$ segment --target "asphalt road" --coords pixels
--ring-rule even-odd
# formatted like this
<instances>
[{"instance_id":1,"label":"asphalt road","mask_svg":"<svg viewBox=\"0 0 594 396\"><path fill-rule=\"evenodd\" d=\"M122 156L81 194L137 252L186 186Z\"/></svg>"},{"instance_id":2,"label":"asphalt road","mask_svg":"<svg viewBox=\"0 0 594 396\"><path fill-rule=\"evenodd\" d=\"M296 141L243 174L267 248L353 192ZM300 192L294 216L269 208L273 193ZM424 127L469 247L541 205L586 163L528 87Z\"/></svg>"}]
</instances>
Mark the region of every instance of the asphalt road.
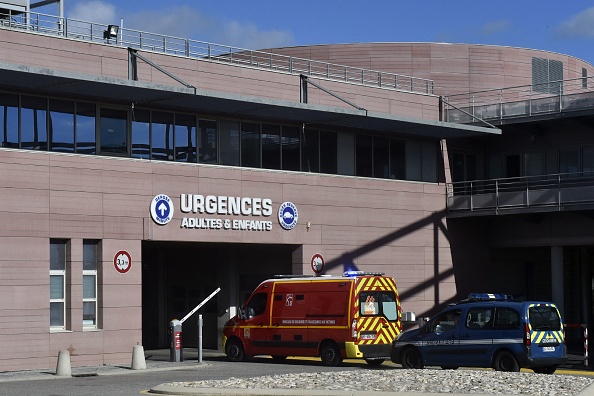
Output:
<instances>
[{"instance_id":1,"label":"asphalt road","mask_svg":"<svg viewBox=\"0 0 594 396\"><path fill-rule=\"evenodd\" d=\"M347 363L337 368L324 367L319 360L288 360L281 364L274 364L270 358L257 358L250 362L234 363L227 361L224 356L204 357L202 364L198 364L197 360L185 360L182 365L173 363L154 369L127 371L123 374L119 373L102 373L98 375L91 374L69 378L64 378L48 375L46 379L30 379L25 377L21 380L13 380L0 382L0 395L5 396L17 395L22 396L34 395L45 396L96 396L100 395L119 396L137 396L141 394L146 394L149 389L159 384L178 381L193 381L209 379L227 379L231 377L249 377L261 375L269 375L293 373L336 371L347 370L355 370L366 366L365 362L357 363ZM394 369L395 366L386 365L385 369Z\"/></svg>"}]
</instances>

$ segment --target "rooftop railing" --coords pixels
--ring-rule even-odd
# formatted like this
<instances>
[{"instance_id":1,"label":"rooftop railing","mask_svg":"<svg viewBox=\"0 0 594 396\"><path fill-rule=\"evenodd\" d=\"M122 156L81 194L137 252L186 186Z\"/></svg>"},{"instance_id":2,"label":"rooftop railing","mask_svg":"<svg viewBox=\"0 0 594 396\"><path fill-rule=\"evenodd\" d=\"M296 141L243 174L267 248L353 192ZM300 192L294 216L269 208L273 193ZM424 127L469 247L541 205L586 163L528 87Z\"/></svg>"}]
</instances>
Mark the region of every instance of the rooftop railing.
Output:
<instances>
[{"instance_id":1,"label":"rooftop railing","mask_svg":"<svg viewBox=\"0 0 594 396\"><path fill-rule=\"evenodd\" d=\"M445 121L460 123L472 123L481 121L496 122L511 118L542 115L588 109L594 107L594 77L592 76L543 83L497 89L493 89L464 94L452 95L445 97Z\"/></svg>"},{"instance_id":2,"label":"rooftop railing","mask_svg":"<svg viewBox=\"0 0 594 396\"><path fill-rule=\"evenodd\" d=\"M434 94L434 84L432 80L391 73L329 63L266 52L158 34L119 27L116 37L105 37L104 33L109 25L101 24L37 13L14 13L9 10L7 14L0 13L0 28L4 28L63 37L91 42L114 45L178 56L284 73L299 75L372 87L426 94Z\"/></svg>"},{"instance_id":3,"label":"rooftop railing","mask_svg":"<svg viewBox=\"0 0 594 396\"><path fill-rule=\"evenodd\" d=\"M507 210L561 210L565 207L574 207L578 205L594 205L594 171L586 172L508 178L459 182L450 183L446 184L448 212L462 212L478 214L484 212L503 213Z\"/></svg>"}]
</instances>

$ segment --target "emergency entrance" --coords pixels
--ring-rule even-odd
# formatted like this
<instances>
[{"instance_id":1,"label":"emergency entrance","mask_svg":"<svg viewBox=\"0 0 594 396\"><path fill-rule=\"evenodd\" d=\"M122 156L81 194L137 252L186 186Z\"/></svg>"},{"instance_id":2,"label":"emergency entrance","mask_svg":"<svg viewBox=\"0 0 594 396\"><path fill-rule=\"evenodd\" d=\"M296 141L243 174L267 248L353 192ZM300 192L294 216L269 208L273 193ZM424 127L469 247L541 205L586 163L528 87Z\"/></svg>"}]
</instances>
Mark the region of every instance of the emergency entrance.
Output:
<instances>
[{"instance_id":1,"label":"emergency entrance","mask_svg":"<svg viewBox=\"0 0 594 396\"><path fill-rule=\"evenodd\" d=\"M183 347L197 347L197 326L198 314L203 315L203 349L216 349L220 347L222 329L225 322L235 314L235 307L241 306L260 282L277 274L291 274L293 258L300 245L206 243L142 241L142 318L143 344L145 349L160 349L169 348L168 325L171 320L182 318L220 286L222 291L183 324Z\"/></svg>"}]
</instances>

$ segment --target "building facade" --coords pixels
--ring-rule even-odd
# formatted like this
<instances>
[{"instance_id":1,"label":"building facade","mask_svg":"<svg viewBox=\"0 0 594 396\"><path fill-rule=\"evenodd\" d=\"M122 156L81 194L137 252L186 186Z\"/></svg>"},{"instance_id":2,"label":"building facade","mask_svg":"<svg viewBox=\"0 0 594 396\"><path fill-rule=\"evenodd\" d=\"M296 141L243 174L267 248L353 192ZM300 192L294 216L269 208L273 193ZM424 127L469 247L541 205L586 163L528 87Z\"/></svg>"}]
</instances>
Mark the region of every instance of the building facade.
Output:
<instances>
[{"instance_id":1,"label":"building facade","mask_svg":"<svg viewBox=\"0 0 594 396\"><path fill-rule=\"evenodd\" d=\"M534 131L501 122L496 126L463 119L470 107L443 97L472 89L501 88L500 81L480 82L480 73L459 64L443 65L443 75L462 75L473 84L450 91L451 77L440 80L437 66L429 72L414 68L374 68L355 60L284 55L285 50L249 51L123 29L112 35L109 26L41 16L34 25L16 15L0 19L0 151L3 223L0 229L0 370L54 368L59 350L69 349L73 366L128 363L134 345L141 344L147 349L168 348L168 321L182 318L219 286L222 290L199 311L204 317L204 348L219 348L221 327L259 282L276 274L312 274L312 258L322 254L325 274L339 274L348 269L383 272L396 278L404 309L423 317L469 292L508 288L514 293L558 298L552 269L560 263L550 258L569 253L561 239L572 235L542 235L537 243L516 225L526 214L502 218L493 213L472 211L448 203L467 198L465 183L481 178L501 178L501 169L489 162L507 158L505 152ZM560 153L555 120L542 119L536 127L543 151ZM563 61L563 79L589 64L566 56L538 51L538 57ZM506 71L519 58L532 57L534 50L490 48L507 54L500 66ZM196 346L196 316L184 323L184 346ZM388 53L371 44L357 47L366 60ZM472 52L470 46L418 44L439 51ZM552 225L555 214L546 214L536 228L562 230ZM533 69L527 68L513 81L531 83ZM588 252L592 241L584 235L576 252ZM584 150L590 125L586 122L572 137L584 136ZM548 173L562 172L543 158ZM562 220L572 225L575 211ZM507 273L522 272L510 282ZM587 230L590 219L580 219ZM337 52L350 46L333 46Z\"/></svg>"}]
</instances>

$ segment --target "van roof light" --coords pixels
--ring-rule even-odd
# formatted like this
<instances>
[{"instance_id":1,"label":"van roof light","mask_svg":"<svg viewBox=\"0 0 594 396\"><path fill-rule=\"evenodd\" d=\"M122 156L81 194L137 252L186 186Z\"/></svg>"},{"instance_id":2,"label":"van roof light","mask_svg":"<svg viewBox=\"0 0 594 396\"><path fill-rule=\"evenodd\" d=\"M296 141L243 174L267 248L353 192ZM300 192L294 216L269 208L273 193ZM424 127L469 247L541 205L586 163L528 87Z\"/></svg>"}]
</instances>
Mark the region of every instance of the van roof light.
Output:
<instances>
[{"instance_id":1,"label":"van roof light","mask_svg":"<svg viewBox=\"0 0 594 396\"><path fill-rule=\"evenodd\" d=\"M482 300L512 300L513 296L512 295L504 294L482 293L470 293L468 296L468 300L475 300L473 301Z\"/></svg>"},{"instance_id":2,"label":"van roof light","mask_svg":"<svg viewBox=\"0 0 594 396\"><path fill-rule=\"evenodd\" d=\"M345 271L343 274L344 277L366 276L382 276L386 274L382 272L375 272L355 271Z\"/></svg>"}]
</instances>

